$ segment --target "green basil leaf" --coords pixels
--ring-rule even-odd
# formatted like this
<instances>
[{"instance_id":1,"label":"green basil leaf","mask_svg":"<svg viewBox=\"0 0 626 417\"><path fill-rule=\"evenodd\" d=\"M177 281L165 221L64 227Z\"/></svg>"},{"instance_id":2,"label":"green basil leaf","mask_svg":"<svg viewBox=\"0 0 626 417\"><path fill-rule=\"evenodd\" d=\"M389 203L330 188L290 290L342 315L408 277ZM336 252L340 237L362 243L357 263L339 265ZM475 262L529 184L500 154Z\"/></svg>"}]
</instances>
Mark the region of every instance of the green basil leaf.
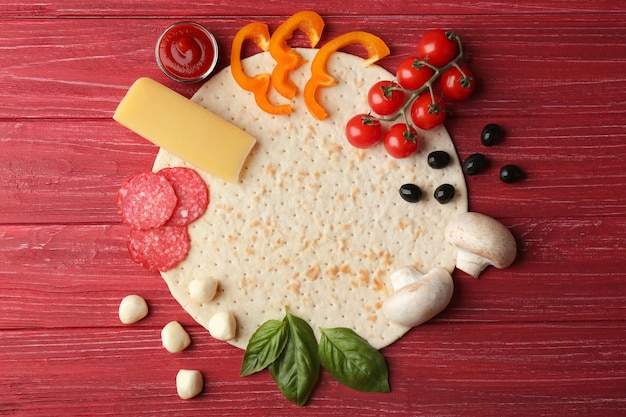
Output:
<instances>
[{"instance_id":1,"label":"green basil leaf","mask_svg":"<svg viewBox=\"0 0 626 417\"><path fill-rule=\"evenodd\" d=\"M287 311L285 320L288 335L286 344L279 358L269 366L270 374L285 397L297 405L305 405L319 377L320 363L318 353L318 346L313 330L307 322L291 314Z\"/></svg>"},{"instance_id":2,"label":"green basil leaf","mask_svg":"<svg viewBox=\"0 0 626 417\"><path fill-rule=\"evenodd\" d=\"M321 329L322 334L319 345L319 355L322 366L328 370L329 374L341 383L353 389L364 392L379 392L386 393L390 391L388 380L388 372L385 360L382 354L371 346L368 342L351 329L345 328L335 328L331 329Z\"/></svg>"},{"instance_id":3,"label":"green basil leaf","mask_svg":"<svg viewBox=\"0 0 626 417\"><path fill-rule=\"evenodd\" d=\"M249 341L245 352L240 372L240 376L247 376L264 369L276 360L282 352L287 342L287 329L284 321L274 320L269 320L264 323L254 332Z\"/></svg>"}]
</instances>

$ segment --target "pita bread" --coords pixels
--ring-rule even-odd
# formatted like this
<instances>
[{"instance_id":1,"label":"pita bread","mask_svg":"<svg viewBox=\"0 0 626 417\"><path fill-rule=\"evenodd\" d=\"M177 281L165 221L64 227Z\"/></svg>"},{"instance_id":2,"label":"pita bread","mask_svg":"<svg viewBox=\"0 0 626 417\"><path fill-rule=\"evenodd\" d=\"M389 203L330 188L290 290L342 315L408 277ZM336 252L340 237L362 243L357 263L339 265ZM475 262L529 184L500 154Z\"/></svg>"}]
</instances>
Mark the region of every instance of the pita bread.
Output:
<instances>
[{"instance_id":1,"label":"pita bread","mask_svg":"<svg viewBox=\"0 0 626 417\"><path fill-rule=\"evenodd\" d=\"M410 329L389 322L381 310L383 300L392 292L388 276L403 266L412 265L424 273L436 266L453 271L457 252L444 238L445 225L468 206L467 190L460 163L451 139L444 127L420 132L420 152L406 159L395 159L386 154L382 143L365 151L352 147L345 138L346 121L355 114L368 112L367 89L377 81L395 77L380 66L364 67L362 58L339 51L330 58L328 68L339 84L320 90L320 101L330 115L325 121L318 121L307 112L301 92L310 75L308 63L290 75L300 90L291 103L294 112L287 116L271 116L257 107L251 93L242 90L234 81L229 68L222 70L203 85L191 99L255 136L258 141L242 171L240 184L233 184L200 172L210 189L210 203L204 215L189 226L191 245L187 258L179 266L162 274L173 296L196 321L206 328L211 317L219 310L232 311L237 323L236 337L227 342L244 350L253 331L268 319L283 319L286 309L309 322L318 336L320 328L349 327L378 349L395 341ZM269 53L261 53L243 60L247 74L270 73L275 64ZM219 283L215 298L203 301L190 295L190 282L213 278ZM409 203L400 198L399 187L406 183L416 183L423 191L422 201ZM445 169L433 169L427 165L427 155L436 149L450 153L451 162ZM433 198L434 189L442 183L452 184L457 190L453 201L442 205ZM161 148L154 164L155 171L172 166L190 166ZM310 64L317 49L296 49ZM287 101L272 92L271 100L278 105Z\"/></svg>"}]
</instances>

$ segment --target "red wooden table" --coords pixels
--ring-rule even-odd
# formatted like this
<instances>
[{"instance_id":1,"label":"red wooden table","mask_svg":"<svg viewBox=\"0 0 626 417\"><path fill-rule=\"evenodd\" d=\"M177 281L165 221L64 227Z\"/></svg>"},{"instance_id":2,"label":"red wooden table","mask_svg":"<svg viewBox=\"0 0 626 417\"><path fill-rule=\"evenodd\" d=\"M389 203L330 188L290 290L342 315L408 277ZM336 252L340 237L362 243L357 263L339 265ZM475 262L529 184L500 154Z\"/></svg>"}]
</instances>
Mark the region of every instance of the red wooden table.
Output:
<instances>
[{"instance_id":1,"label":"red wooden table","mask_svg":"<svg viewBox=\"0 0 626 417\"><path fill-rule=\"evenodd\" d=\"M626 8L623 1L483 1L413 2L381 0L357 3L332 1L276 2L237 1L211 2L46 0L35 2L3 1L0 11L0 415L38 416L77 415L224 416L228 415L427 416L626 416L626 163ZM356 28L377 34L389 44L393 53L380 64L393 72L400 60L412 53L420 36L429 28L453 29L461 35L480 86L471 100L455 106L447 126L462 158L481 150L479 136L483 125L495 121L507 130L504 143L485 151L493 163L485 174L468 178L471 210L488 214L509 226L520 243L518 260L509 270L488 269L478 281L455 272L455 295L448 309L383 351L390 367L391 394L362 394L339 385L325 373L306 408L297 408L282 397L266 372L245 378L237 376L243 352L213 338L181 310L158 275L144 271L130 261L125 246L126 229L120 222L114 202L118 187L131 173L150 167L158 149L118 125L110 117L129 85L140 76L151 76L189 97L199 86L169 82L154 62L154 44L161 31L173 21L189 18L209 26L220 42L224 67L235 31L252 20L263 20L273 28L297 10L315 9L326 21L323 41ZM160 346L160 329L171 320L178 320L189 330L194 344L182 354L172 355ZM174 380L180 368L201 369L206 379L206 389L200 396L185 402L177 397ZM123 326L116 315L120 299L133 292L146 298L151 314L137 325ZM497 168L505 163L518 163L529 175L525 181L509 186L498 181Z\"/></svg>"}]
</instances>

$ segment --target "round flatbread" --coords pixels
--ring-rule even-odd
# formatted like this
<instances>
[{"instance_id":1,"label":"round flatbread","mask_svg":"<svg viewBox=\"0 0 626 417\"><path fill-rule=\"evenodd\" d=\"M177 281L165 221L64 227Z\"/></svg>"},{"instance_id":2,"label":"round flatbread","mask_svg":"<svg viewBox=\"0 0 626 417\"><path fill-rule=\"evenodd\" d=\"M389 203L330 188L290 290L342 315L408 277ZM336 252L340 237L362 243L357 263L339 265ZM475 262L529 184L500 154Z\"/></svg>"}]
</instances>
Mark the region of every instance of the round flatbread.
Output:
<instances>
[{"instance_id":1,"label":"round flatbread","mask_svg":"<svg viewBox=\"0 0 626 417\"><path fill-rule=\"evenodd\" d=\"M309 323L319 337L319 328L347 327L354 330L376 348L382 348L400 337L409 329L390 322L382 312L382 303L393 291L388 277L396 270L410 264L423 273L437 266L453 271L457 250L445 241L444 230L449 221L468 208L467 191L459 160L450 137L443 126L431 131L420 131L420 151L407 159L395 159L386 154L382 143L365 151L352 147L344 137L347 119L358 113L368 113L367 89L378 80L393 80L393 75L379 66L364 67L362 58L339 52L330 57L328 68L339 84L319 91L319 100L330 116L319 122L306 111L301 92L310 75L308 63L293 72L290 77L301 89L291 103L294 112L287 116L271 116L258 108L251 93L242 90L234 81L228 67L206 82L191 99L253 135L258 141L244 166L239 184L233 184L201 172L210 190L211 202L203 216L189 226L191 245L187 258L175 268L161 273L173 296L196 321L207 328L212 315L221 310L231 311L237 320L237 335L229 343L244 349L252 333L267 319L283 319L286 308ZM207 278L219 280L217 295L210 300L200 301L190 298L188 286L192 281ZM246 74L271 73L275 63L267 52L243 60ZM154 165L154 171L173 166L190 166L161 148ZM444 169L433 169L427 165L427 155L436 149L447 152L452 160ZM424 193L417 203L406 202L398 192L403 184L416 184ZM456 193L450 202L441 205L432 195L440 184L453 184ZM296 49L310 64L317 49ZM276 104L286 103L285 99L273 93L269 98Z\"/></svg>"}]
</instances>

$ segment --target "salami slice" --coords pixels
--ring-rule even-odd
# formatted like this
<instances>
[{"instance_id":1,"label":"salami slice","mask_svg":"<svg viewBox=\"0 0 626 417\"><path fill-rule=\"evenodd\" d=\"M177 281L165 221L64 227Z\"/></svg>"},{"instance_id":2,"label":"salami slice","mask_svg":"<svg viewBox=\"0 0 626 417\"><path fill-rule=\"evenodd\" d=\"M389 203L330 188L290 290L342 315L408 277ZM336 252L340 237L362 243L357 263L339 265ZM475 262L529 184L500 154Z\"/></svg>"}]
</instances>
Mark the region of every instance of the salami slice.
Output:
<instances>
[{"instance_id":1,"label":"salami slice","mask_svg":"<svg viewBox=\"0 0 626 417\"><path fill-rule=\"evenodd\" d=\"M190 245L190 239L186 227L163 226L155 229L143 230L131 229L128 239L128 249L132 260L147 269L154 272L171 270L186 258Z\"/></svg>"},{"instance_id":2,"label":"salami slice","mask_svg":"<svg viewBox=\"0 0 626 417\"><path fill-rule=\"evenodd\" d=\"M147 230L162 226L170 219L178 201L174 188L165 177L149 171L143 171L132 176L124 183L118 192L116 202L123 222L136 230Z\"/></svg>"},{"instance_id":3,"label":"salami slice","mask_svg":"<svg viewBox=\"0 0 626 417\"><path fill-rule=\"evenodd\" d=\"M209 203L209 192L206 183L198 173L192 169L183 167L172 167L163 169L157 172L164 176L171 184L178 198L178 202L170 218L165 225L170 226L184 226L188 225L199 218L205 211Z\"/></svg>"}]
</instances>

